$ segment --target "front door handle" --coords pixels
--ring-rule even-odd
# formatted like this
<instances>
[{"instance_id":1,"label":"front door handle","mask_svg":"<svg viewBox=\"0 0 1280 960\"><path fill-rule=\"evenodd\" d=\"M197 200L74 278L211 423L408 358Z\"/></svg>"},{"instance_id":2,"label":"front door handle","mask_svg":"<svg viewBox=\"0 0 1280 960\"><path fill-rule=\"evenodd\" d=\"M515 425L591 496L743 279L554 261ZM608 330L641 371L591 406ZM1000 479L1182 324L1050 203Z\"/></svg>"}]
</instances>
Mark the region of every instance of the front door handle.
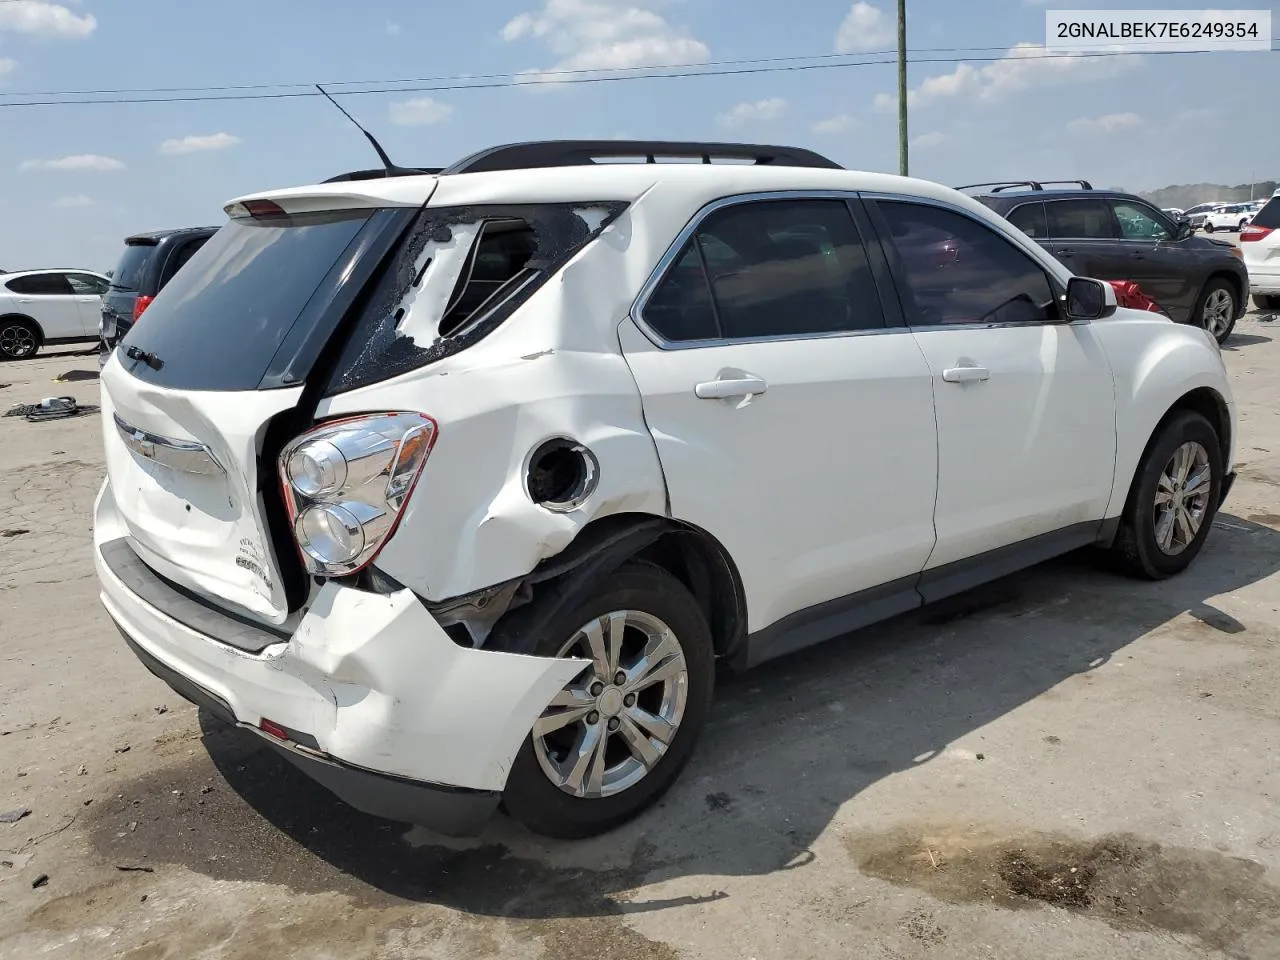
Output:
<instances>
[{"instance_id":1,"label":"front door handle","mask_svg":"<svg viewBox=\"0 0 1280 960\"><path fill-rule=\"evenodd\" d=\"M955 383L980 382L990 379L990 373L987 368L976 366L962 366L942 370L942 374L944 382Z\"/></svg>"},{"instance_id":2,"label":"front door handle","mask_svg":"<svg viewBox=\"0 0 1280 960\"><path fill-rule=\"evenodd\" d=\"M762 379L751 377L734 379L721 379L699 383L695 385L695 396L701 399L727 399L762 394L767 391L767 383Z\"/></svg>"}]
</instances>

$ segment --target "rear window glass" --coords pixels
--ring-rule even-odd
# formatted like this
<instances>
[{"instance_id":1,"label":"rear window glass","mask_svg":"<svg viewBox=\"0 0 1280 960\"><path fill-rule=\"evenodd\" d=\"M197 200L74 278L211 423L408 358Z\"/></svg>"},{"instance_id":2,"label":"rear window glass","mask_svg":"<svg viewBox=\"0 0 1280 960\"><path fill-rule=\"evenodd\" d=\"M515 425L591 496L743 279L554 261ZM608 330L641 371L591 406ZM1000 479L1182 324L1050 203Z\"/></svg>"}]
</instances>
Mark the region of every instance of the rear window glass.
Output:
<instances>
[{"instance_id":1,"label":"rear window glass","mask_svg":"<svg viewBox=\"0 0 1280 960\"><path fill-rule=\"evenodd\" d=\"M112 275L111 286L118 289L134 291L138 290L147 264L157 249L155 244L128 244Z\"/></svg>"},{"instance_id":2,"label":"rear window glass","mask_svg":"<svg viewBox=\"0 0 1280 960\"><path fill-rule=\"evenodd\" d=\"M1265 204L1258 213L1253 216L1251 223L1256 226L1274 229L1280 228L1280 197L1274 197Z\"/></svg>"},{"instance_id":3,"label":"rear window glass","mask_svg":"<svg viewBox=\"0 0 1280 960\"><path fill-rule=\"evenodd\" d=\"M351 330L326 391L331 394L387 379L462 350L489 334L626 208L624 203L597 203L423 208L373 287Z\"/></svg>"},{"instance_id":4,"label":"rear window glass","mask_svg":"<svg viewBox=\"0 0 1280 960\"><path fill-rule=\"evenodd\" d=\"M153 357L152 363L125 360L133 375L152 383L188 389L221 390L256 390L280 346L319 286L373 213L368 209L258 219L233 219L216 233L171 280L121 343L123 349L135 346Z\"/></svg>"}]
</instances>

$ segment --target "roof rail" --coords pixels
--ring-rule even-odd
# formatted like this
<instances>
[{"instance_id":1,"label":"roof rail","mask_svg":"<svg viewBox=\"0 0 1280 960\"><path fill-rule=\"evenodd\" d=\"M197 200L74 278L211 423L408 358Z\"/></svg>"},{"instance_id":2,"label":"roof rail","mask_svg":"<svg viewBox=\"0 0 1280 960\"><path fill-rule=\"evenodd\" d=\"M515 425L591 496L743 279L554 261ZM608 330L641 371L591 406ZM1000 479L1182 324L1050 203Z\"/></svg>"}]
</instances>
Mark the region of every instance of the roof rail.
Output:
<instances>
[{"instance_id":1,"label":"roof rail","mask_svg":"<svg viewBox=\"0 0 1280 960\"><path fill-rule=\"evenodd\" d=\"M1090 190L1094 189L1091 183L1086 180L1049 180L1047 181L1001 181L966 185L954 188L961 191L986 187L992 188L990 192L995 193L1018 188L1027 188L1034 191L1043 191L1046 185L1073 184L1077 185L1084 190Z\"/></svg>"},{"instance_id":2,"label":"roof rail","mask_svg":"<svg viewBox=\"0 0 1280 960\"><path fill-rule=\"evenodd\" d=\"M386 178L392 175L384 168L376 168L343 173L329 178L320 182L327 183L364 180ZM407 168L402 171L393 175L395 176L426 175L439 174L443 168Z\"/></svg>"},{"instance_id":3,"label":"roof rail","mask_svg":"<svg viewBox=\"0 0 1280 960\"><path fill-rule=\"evenodd\" d=\"M750 161L755 165L769 165L831 169L843 169L839 164L810 150L784 146L735 143L623 140L558 140L506 144L479 151L447 167L443 175L522 169L593 165L605 161L631 159L655 164L661 158L699 159L704 165L712 163L713 159Z\"/></svg>"}]
</instances>

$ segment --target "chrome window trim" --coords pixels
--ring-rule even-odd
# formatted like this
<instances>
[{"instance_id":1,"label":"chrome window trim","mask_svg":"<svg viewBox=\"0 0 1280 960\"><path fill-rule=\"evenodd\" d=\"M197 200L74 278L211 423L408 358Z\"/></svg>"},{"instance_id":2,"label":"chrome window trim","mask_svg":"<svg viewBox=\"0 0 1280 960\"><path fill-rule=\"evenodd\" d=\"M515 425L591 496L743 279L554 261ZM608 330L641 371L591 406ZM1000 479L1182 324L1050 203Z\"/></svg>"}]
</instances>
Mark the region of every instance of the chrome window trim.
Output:
<instances>
[{"instance_id":1,"label":"chrome window trim","mask_svg":"<svg viewBox=\"0 0 1280 960\"><path fill-rule=\"evenodd\" d=\"M860 198L875 201L904 202L937 207L960 215L1004 238L1016 249L1022 252L1042 269L1048 278L1058 283L1064 289L1055 296L1059 303L1065 303L1066 280L1057 272L1066 270L1039 243L1010 224L1006 227L1001 224L993 224L957 204L917 195L876 192L861 192ZM911 332L932 332L950 330L994 329L1085 325L1090 322L1086 319L1077 320L1071 319L1036 321L912 325L906 316L906 326L902 328ZM1001 215L990 211L1006 225L1008 221ZM1054 293L1052 282L1049 289ZM1071 276L1067 270L1067 279Z\"/></svg>"},{"instance_id":2,"label":"chrome window trim","mask_svg":"<svg viewBox=\"0 0 1280 960\"><path fill-rule=\"evenodd\" d=\"M198 442L172 439L147 432L130 424L115 413L113 417L117 429L125 445L133 452L144 459L180 472L209 476L224 475L226 471L207 445Z\"/></svg>"},{"instance_id":3,"label":"chrome window trim","mask_svg":"<svg viewBox=\"0 0 1280 960\"><path fill-rule=\"evenodd\" d=\"M871 329L737 338L716 338L681 341L668 340L645 322L643 315L644 308L689 240L708 216L724 208L752 203L785 200L835 200L847 203L863 196L859 191L844 190L798 189L739 194L718 198L699 209L681 231L660 259L633 302L629 315L632 322L654 345L663 350L705 349L711 347L746 344L818 340L890 334L904 334L909 332L906 326L885 326Z\"/></svg>"}]
</instances>

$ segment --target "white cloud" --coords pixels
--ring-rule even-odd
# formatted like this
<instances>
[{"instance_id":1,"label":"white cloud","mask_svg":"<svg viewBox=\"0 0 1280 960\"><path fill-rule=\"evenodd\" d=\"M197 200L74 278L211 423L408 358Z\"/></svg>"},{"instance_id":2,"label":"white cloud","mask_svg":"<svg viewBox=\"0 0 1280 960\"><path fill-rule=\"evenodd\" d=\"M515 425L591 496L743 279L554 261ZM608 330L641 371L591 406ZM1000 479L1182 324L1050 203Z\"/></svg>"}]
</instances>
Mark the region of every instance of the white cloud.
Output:
<instances>
[{"instance_id":1,"label":"white cloud","mask_svg":"<svg viewBox=\"0 0 1280 960\"><path fill-rule=\"evenodd\" d=\"M124 169L126 165L115 158L91 154L66 156L60 159L48 160L31 159L22 162L20 170L75 171L114 171Z\"/></svg>"},{"instance_id":2,"label":"white cloud","mask_svg":"<svg viewBox=\"0 0 1280 960\"><path fill-rule=\"evenodd\" d=\"M90 13L79 17L66 6L44 0L14 0L0 4L0 30L36 36L76 39L86 37L96 29L97 21Z\"/></svg>"},{"instance_id":3,"label":"white cloud","mask_svg":"<svg viewBox=\"0 0 1280 960\"><path fill-rule=\"evenodd\" d=\"M937 131L933 131L913 138L910 142L911 148L927 150L935 148L939 146L947 140L947 135Z\"/></svg>"},{"instance_id":4,"label":"white cloud","mask_svg":"<svg viewBox=\"0 0 1280 960\"><path fill-rule=\"evenodd\" d=\"M725 127L738 127L751 123L772 121L780 118L786 113L788 106L786 99L774 97L752 102L739 103L718 117L716 122Z\"/></svg>"},{"instance_id":5,"label":"white cloud","mask_svg":"<svg viewBox=\"0 0 1280 960\"><path fill-rule=\"evenodd\" d=\"M841 114L818 121L812 125L813 132L819 134L835 134L848 131L857 125L857 121L852 117L846 114Z\"/></svg>"},{"instance_id":6,"label":"white cloud","mask_svg":"<svg viewBox=\"0 0 1280 960\"><path fill-rule=\"evenodd\" d=\"M402 33L402 28L400 24L389 21L385 25L385 31L387 35L395 36Z\"/></svg>"},{"instance_id":7,"label":"white cloud","mask_svg":"<svg viewBox=\"0 0 1280 960\"><path fill-rule=\"evenodd\" d=\"M1075 133L1086 134L1102 133L1107 134L1134 129L1141 126L1144 122L1140 116L1135 113L1129 112L1103 115L1096 118L1080 118L1067 123L1067 129Z\"/></svg>"},{"instance_id":8,"label":"white cloud","mask_svg":"<svg viewBox=\"0 0 1280 960\"><path fill-rule=\"evenodd\" d=\"M389 110L390 122L399 125L432 125L446 120L452 115L453 107L430 97L422 96L390 104Z\"/></svg>"},{"instance_id":9,"label":"white cloud","mask_svg":"<svg viewBox=\"0 0 1280 960\"><path fill-rule=\"evenodd\" d=\"M1136 67L1139 61L1134 55L1090 57L1075 54L1049 53L1042 44L1021 43L1010 48L1002 58L981 67L962 62L950 73L928 78L908 94L908 107L916 108L953 97L964 96L984 101L994 101L1023 90L1038 87L1081 83L1114 77ZM880 93L873 102L877 110L890 113L898 108L896 95Z\"/></svg>"},{"instance_id":10,"label":"white cloud","mask_svg":"<svg viewBox=\"0 0 1280 960\"><path fill-rule=\"evenodd\" d=\"M878 7L860 0L855 2L838 29L834 46L838 53L847 54L896 45L896 14L892 20Z\"/></svg>"},{"instance_id":11,"label":"white cloud","mask_svg":"<svg viewBox=\"0 0 1280 960\"><path fill-rule=\"evenodd\" d=\"M89 197L84 195L74 195L56 198L52 205L55 209L76 209L90 207L96 205L96 201Z\"/></svg>"},{"instance_id":12,"label":"white cloud","mask_svg":"<svg viewBox=\"0 0 1280 960\"><path fill-rule=\"evenodd\" d=\"M162 142L159 147L160 153L168 155L181 155L194 153L218 151L233 147L240 143L240 139L233 135L223 132L206 135L193 135L180 138L168 139Z\"/></svg>"},{"instance_id":13,"label":"white cloud","mask_svg":"<svg viewBox=\"0 0 1280 960\"><path fill-rule=\"evenodd\" d=\"M545 44L557 62L546 70L525 70L522 75L528 81L553 82L558 78L546 74L560 71L620 70L645 66L671 66L706 61L711 56L707 45L667 21L664 17L642 5L647 0L545 0L540 10L520 13L505 24L501 36L507 42L535 39Z\"/></svg>"}]
</instances>

